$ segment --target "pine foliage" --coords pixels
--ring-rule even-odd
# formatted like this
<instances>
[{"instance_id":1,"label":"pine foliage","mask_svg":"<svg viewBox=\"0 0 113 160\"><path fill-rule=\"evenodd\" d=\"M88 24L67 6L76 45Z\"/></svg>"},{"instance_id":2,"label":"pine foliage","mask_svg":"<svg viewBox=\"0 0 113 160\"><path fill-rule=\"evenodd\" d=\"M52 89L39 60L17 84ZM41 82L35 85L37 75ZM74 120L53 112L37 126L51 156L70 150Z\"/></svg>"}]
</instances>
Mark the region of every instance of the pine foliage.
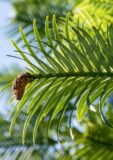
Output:
<instances>
[{"instance_id":1,"label":"pine foliage","mask_svg":"<svg viewBox=\"0 0 113 160\"><path fill-rule=\"evenodd\" d=\"M71 118L74 110L77 108L77 117L80 122L88 109L90 109L91 105L95 105L97 99L99 99L99 110L103 120L112 128L112 125L106 118L103 112L104 105L108 105L106 100L113 91L113 83L112 79L113 73L113 66L112 62L113 52L113 28L112 24L108 25L106 29L106 34L102 34L102 31L99 31L96 27L92 27L93 34L91 35L84 29L75 24L75 26L69 25L69 18L70 14L68 12L66 19L65 25L62 27L62 31L58 28L55 15L53 17L52 24L52 28L50 29L48 21L49 17L46 18L45 25L45 30L46 40L42 41L37 28L36 21L35 19L33 23L33 28L36 41L40 51L44 58L43 60L35 53L34 48L36 49L36 46L31 46L28 42L26 37L21 26L20 29L21 36L25 46L29 53L25 54L17 44L12 40L12 42L18 52L27 64L28 64L30 73L35 76L35 80L27 86L25 93L20 101L15 106L11 112L15 111L10 127L10 134L16 121L16 120L23 108L27 105L27 117L24 126L22 136L22 140L24 144L24 142L28 126L34 114L38 111L37 117L34 128L33 133L33 142L34 144L37 134L37 130L43 118L47 116L49 112L51 115L48 123L48 129L50 126L52 121L58 113L60 116L57 127L58 138L59 136L59 129L62 122L63 116L68 108L68 103L73 101L73 107L70 116L69 127L71 127ZM74 38L70 38L70 31L72 33ZM51 55L47 50L51 51Z\"/></svg>"}]
</instances>

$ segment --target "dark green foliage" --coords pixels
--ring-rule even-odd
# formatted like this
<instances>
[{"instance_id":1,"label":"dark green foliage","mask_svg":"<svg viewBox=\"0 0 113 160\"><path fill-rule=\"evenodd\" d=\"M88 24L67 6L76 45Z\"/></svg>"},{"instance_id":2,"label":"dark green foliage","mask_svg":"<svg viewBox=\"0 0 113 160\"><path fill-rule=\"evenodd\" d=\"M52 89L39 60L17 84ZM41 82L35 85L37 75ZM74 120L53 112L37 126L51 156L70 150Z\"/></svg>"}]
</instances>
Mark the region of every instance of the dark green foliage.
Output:
<instances>
[{"instance_id":1,"label":"dark green foliage","mask_svg":"<svg viewBox=\"0 0 113 160\"><path fill-rule=\"evenodd\" d=\"M26 92L21 100L14 108L16 111L12 120L10 128L10 134L18 116L26 104L27 106L27 118L25 122L22 136L23 144L26 134L27 128L33 116L39 109L41 106L41 109L38 113L33 133L33 142L35 143L38 128L43 118L46 117L49 112L52 111L49 121L49 127L51 122L59 112L60 116L58 124L58 132L64 115L64 114L68 107L68 103L74 100L71 116L77 106L77 116L79 121L81 120L86 112L99 97L99 103L100 113L104 121L111 127L112 127L111 123L107 120L102 110L106 100L113 91L113 84L112 80L113 74L112 69L113 71L112 56L113 58L112 50L113 38L112 40L113 31L113 27L111 23L106 30L106 35L103 36L97 28L93 27L92 29L93 35L91 35L83 29L78 26L74 27L69 26L71 29L70 31L68 27L69 14L68 14L66 19L65 30L59 31L56 23L56 19L53 15L53 27L51 32L48 23L48 18L47 16L45 28L46 34L46 41L42 43L36 24L36 20L34 20L33 26L34 30L34 34L39 47L40 52L41 52L46 60L42 61L39 56L35 54L34 47L30 46L22 29L20 26L20 31L23 42L32 58L36 61L32 63L28 56L20 49L14 41L12 42L16 49L22 57L26 62L30 68L31 73L36 76L36 80L35 80L27 87ZM43 43L51 50L51 54L47 54L49 53L45 49ZM73 37L70 41L70 37L69 30L73 35L74 39ZM77 39L78 43L74 43ZM52 38L51 34L54 35Z\"/></svg>"},{"instance_id":2,"label":"dark green foliage","mask_svg":"<svg viewBox=\"0 0 113 160\"><path fill-rule=\"evenodd\" d=\"M10 37L14 36L16 40L17 43L21 42L21 38L18 35L18 27L21 25L23 27L25 34L28 39L29 43L34 42L33 32L32 25L34 18L37 20L37 27L42 37L44 37L44 29L45 19L47 15L49 16L50 20L52 20L52 15L55 14L58 22L58 24L62 29L62 24L61 19L64 20L64 16L65 18L67 12L70 11L71 13L71 18L70 16L71 21L70 24L77 23L82 27L84 27L89 30L91 30L92 26L98 27L102 27L105 32L106 28L106 24L109 23L113 22L113 11L112 13L113 7L113 2L110 0L105 1L105 0L99 1L101 0L64 0L66 1L60 0L53 0L55 1L45 0L42 1L38 0L24 0L20 1L14 0L12 2L13 10L12 12L13 14L10 20L11 20L11 25L9 25L9 30L11 30L6 33ZM52 26L51 21L50 22L50 26Z\"/></svg>"},{"instance_id":3,"label":"dark green foliage","mask_svg":"<svg viewBox=\"0 0 113 160\"><path fill-rule=\"evenodd\" d=\"M22 158L27 155L32 159L41 159L38 157L43 157L43 159L86 160L113 160L113 154L112 152L113 148L113 134L112 125L113 121L112 116L112 101L113 83L112 85L113 69L112 61L113 53L113 27L111 23L113 20L113 2L109 0L90 0L65 1L50 1L46 0L42 1L27 1L25 0L17 2L14 0L14 7L16 11L15 17L13 17L13 24L17 24L10 28L12 31L10 35L11 36L18 32L18 26L21 24L20 30L21 36L16 42L12 41L15 47L17 52L21 55L22 59L27 63L27 70L37 78L27 86L26 91L21 101L17 103L10 113L9 117L13 117L10 128L11 137L6 137L0 138L4 142L8 141L12 143L9 148L7 142L0 145L5 147L4 156L7 156L7 151L11 157L12 151L13 150L15 154L20 154ZM24 144L26 136L26 143L27 149L25 146L17 153L16 149L19 149L19 145L14 151L12 146L21 144L21 133L22 135L22 141ZM63 144L60 151L56 149L57 143L55 132L57 131L58 140ZM81 121L80 126L75 127L77 122L75 115L75 110L79 121ZM18 45L19 41L23 41L24 49L21 49ZM71 15L67 14L66 20L63 16L67 13L66 12L71 9ZM32 132L33 134L33 142L37 145L32 148ZM75 140L71 140L69 133L70 128L70 135ZM33 28L32 27L32 22L35 17ZM55 12L56 17L52 16ZM4 89L11 85L8 84ZM91 110L95 111L96 113L89 111ZM103 119L106 124L105 125L102 121ZM14 132L12 132L13 126L14 128ZM24 148L26 152L22 152ZM34 153L36 150L36 158ZM3 130L2 121L1 126ZM47 15L46 21L44 20ZM57 24L56 23L56 18L57 16ZM45 34L44 31L44 25L45 27ZM19 57L14 55L15 58ZM24 111L24 116L22 115Z\"/></svg>"},{"instance_id":4,"label":"dark green foliage","mask_svg":"<svg viewBox=\"0 0 113 160\"><path fill-rule=\"evenodd\" d=\"M37 20L37 26L42 36L43 35L44 37L44 29L45 19L48 14L51 20L53 14L55 14L58 19L59 19L60 16L65 16L67 12L68 11L72 8L74 1L66 0L65 1L57 0L52 1L50 0L41 0L43 1L37 0L24 0L20 1L14 0L13 2L12 0L13 11L11 19L11 23L8 34L10 37L15 36L17 42L20 42L21 40L19 36L17 36L18 34L18 28L21 24L22 25L24 30L25 30L26 35L29 39L29 42L33 42L33 36L32 23L35 17ZM16 33L16 37L15 35Z\"/></svg>"}]
</instances>

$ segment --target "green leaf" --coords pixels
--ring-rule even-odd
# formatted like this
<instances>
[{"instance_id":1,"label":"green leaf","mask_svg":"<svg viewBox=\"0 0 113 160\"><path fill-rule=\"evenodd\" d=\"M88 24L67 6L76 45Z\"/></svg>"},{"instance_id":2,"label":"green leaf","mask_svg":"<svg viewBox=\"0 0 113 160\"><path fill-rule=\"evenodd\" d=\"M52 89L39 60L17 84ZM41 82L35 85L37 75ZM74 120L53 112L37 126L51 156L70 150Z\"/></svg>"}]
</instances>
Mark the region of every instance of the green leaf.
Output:
<instances>
[{"instance_id":1,"label":"green leaf","mask_svg":"<svg viewBox=\"0 0 113 160\"><path fill-rule=\"evenodd\" d=\"M103 108L107 99L113 91L112 82L113 73L112 56L112 29L111 25L107 27L106 33L102 34L103 32L96 28L92 28L92 32L90 34L84 29L78 26L74 28L71 22L70 24L70 13L68 13L63 28L62 35L58 28L55 15L53 17L52 23L52 27L50 30L49 23L49 17L46 18L45 27L45 36L48 41L42 41L36 24L36 19L33 23L34 34L36 38L37 43L44 57L44 62L42 61L32 48L33 46L29 44L25 35L22 29L20 29L21 35L26 47L29 52L31 56L36 61L35 65L33 61L32 64L26 53L20 49L14 41L13 42L15 47L21 56L24 60L30 66L30 70L31 74L35 75L35 80L28 85L23 96L21 100L14 108L11 112L11 116L13 112L14 114L10 128L10 134L16 121L19 115L27 104L27 109L24 111L27 113L27 117L25 121L22 136L22 141L24 144L28 126L29 127L31 119L36 115L35 124L33 132L33 143L36 143L37 131L44 117L50 116L48 124L48 130L50 127L51 123L59 113L60 115L59 121L57 125L57 133L59 137L59 131L65 112L69 109L67 104L72 103L72 108L70 113L69 125L71 129L71 119L73 111L77 109L77 117L80 122L91 105L95 107L98 103L97 101L100 97L100 106L99 104L100 113L106 124L111 125L103 113L102 106ZM55 38L52 37L53 31ZM74 38L70 36L73 34ZM94 36L92 33L95 32Z\"/></svg>"}]
</instances>

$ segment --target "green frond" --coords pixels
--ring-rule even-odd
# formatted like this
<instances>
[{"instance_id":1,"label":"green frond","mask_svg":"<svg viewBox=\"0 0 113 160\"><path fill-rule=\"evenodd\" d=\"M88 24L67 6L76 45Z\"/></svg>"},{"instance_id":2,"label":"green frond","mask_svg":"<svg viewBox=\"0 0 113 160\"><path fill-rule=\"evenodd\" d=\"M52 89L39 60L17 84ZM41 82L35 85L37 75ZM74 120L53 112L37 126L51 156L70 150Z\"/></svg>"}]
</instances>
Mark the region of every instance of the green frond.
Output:
<instances>
[{"instance_id":1,"label":"green frond","mask_svg":"<svg viewBox=\"0 0 113 160\"><path fill-rule=\"evenodd\" d=\"M13 9L13 17L11 17L10 31L7 33L10 37L15 36L17 44L18 43L22 40L21 39L18 35L18 28L21 24L22 25L25 32L26 37L28 37L29 44L30 43L34 41L32 25L33 18L37 20L37 27L42 36L44 37L44 21L47 15L52 19L52 15L55 14L57 19L59 23L58 25L62 28L62 23L60 23L60 19L64 19L64 17L67 13L69 10L71 14L70 20L71 18L71 25L74 22L80 25L81 26L83 26L89 30L91 30L92 26L98 27L102 27L105 32L106 24L109 23L113 22L113 11L112 13L113 7L113 2L110 0L106 1L94 0L68 0L64 1L56 0L52 1L48 0L43 0L43 2L38 0L33 1L35 0L30 1L30 0L25 1L27 0L18 1L14 0L12 3ZM50 25L51 27L51 22Z\"/></svg>"},{"instance_id":2,"label":"green frond","mask_svg":"<svg viewBox=\"0 0 113 160\"><path fill-rule=\"evenodd\" d=\"M47 17L45 26L46 36L47 41L42 41L40 35L36 26L36 20L34 20L33 27L37 43L39 45L40 51L44 58L43 60L35 53L34 48L30 46L21 27L20 29L21 37L28 51L31 58L22 51L14 41L12 41L15 47L32 71L35 76L35 80L27 86L25 93L19 103L15 107L16 110L13 117L10 128L10 134L20 113L24 108L27 104L27 118L24 125L23 134L23 144L26 135L29 124L33 116L38 112L33 133L33 142L35 143L38 128L42 119L51 113L49 121L49 126L58 113L60 116L58 126L59 131L62 122L63 116L65 112L68 108L68 103L74 101L73 105L72 112L77 108L77 116L79 121L81 121L85 114L92 104L95 104L96 99L100 98L99 106L101 115L103 119L108 125L112 126L105 117L103 111L104 105L107 105L107 99L113 91L113 65L112 61L113 53L112 55L113 39L113 27L111 23L106 30L106 35L101 34L101 32L95 27L92 28L92 32L95 33L90 35L85 29L78 27L71 27L68 22L69 22L69 13L66 19L65 30L62 30L62 35L57 25L55 16L53 16L52 27L53 27L51 31L48 24L48 17ZM76 39L69 39L70 28L73 33L73 37ZM51 51L51 54L48 54L48 47ZM50 36L54 33L54 37Z\"/></svg>"},{"instance_id":3,"label":"green frond","mask_svg":"<svg viewBox=\"0 0 113 160\"><path fill-rule=\"evenodd\" d=\"M58 18L61 16L65 16L68 10L69 11L71 9L74 2L74 1L67 0L64 2L65 1L56 0L52 1L48 0L39 1L41 0L24 0L20 1L14 0L12 2L12 16L10 20L9 31L7 31L7 35L10 37L14 36L17 42L19 43L21 40L19 36L18 35L18 28L20 25L23 26L24 32L25 30L25 34L28 38L28 41L31 42L33 42L33 35L32 22L34 18L37 20L37 26L41 35L44 35L44 24L46 16L47 16L48 14L51 19L53 14L55 14L57 17ZM26 7L26 11L25 9Z\"/></svg>"},{"instance_id":4,"label":"green frond","mask_svg":"<svg viewBox=\"0 0 113 160\"><path fill-rule=\"evenodd\" d=\"M53 127L50 131L49 137L47 140L46 127L45 127L47 124L47 120L44 120L41 125L38 131L38 133L37 142L35 146L32 146L32 140L31 138L35 116L34 116L32 121L29 126L29 130L27 131L26 144L27 145L21 145L21 141L20 140L22 128L22 124L26 117L26 114L23 113L20 115L15 127L16 134L15 135L15 131L11 137L10 137L6 131L11 123L3 119L0 118L0 124L1 128L0 133L1 133L0 140L2 142L0 148L0 158L6 158L8 154L8 158L17 159L25 157L26 158L29 156L30 159L35 159L42 158L42 157L46 159L63 159L74 160L79 159L83 160L92 159L96 160L97 158L101 160L107 159L111 160L113 157L113 142L112 144L113 136L113 130L107 126L103 124L99 117L90 111L88 114L88 119L85 119L81 124L82 128L84 125L86 126L83 132L80 132L78 126L73 128L73 133L75 137L75 140L71 140L69 136L69 134L66 123L66 120L71 109L72 105L70 105L70 109L67 112L68 114L64 116L65 120L64 119L63 124L61 132L63 134L62 139L63 144L62 142L63 151L59 150L56 149L56 145L58 145L55 137L54 129ZM59 116L57 116L53 124L56 125L59 118ZM109 116L110 118L113 112L110 112ZM73 117L73 121L75 122L76 120L74 116Z\"/></svg>"},{"instance_id":5,"label":"green frond","mask_svg":"<svg viewBox=\"0 0 113 160\"><path fill-rule=\"evenodd\" d=\"M0 127L1 125L0 134L0 159L5 159L10 158L8 159L16 160L23 159L23 158L35 160L36 159L41 160L43 156L44 159L54 159L61 154L57 150L57 155L56 153L55 144L56 146L57 142L53 136L47 138L45 125L46 127L47 123L46 121L43 121L43 125L40 127L38 131L39 133L37 138L38 138L37 142L35 146L32 143L32 139L31 139L33 127L33 120L29 126L29 130L27 132L27 136L26 141L27 141L25 145L22 145L21 140L22 124L26 117L26 115L24 112L18 117L18 121L16 123L15 129L16 135L14 132L12 136L9 136L8 132L9 124L10 126L10 121L7 121L6 118L1 115L0 116ZM49 150L52 148L52 151ZM36 118L34 117L33 117L34 119ZM51 132L53 132L52 129ZM46 141L46 145L45 143Z\"/></svg>"},{"instance_id":6,"label":"green frond","mask_svg":"<svg viewBox=\"0 0 113 160\"><path fill-rule=\"evenodd\" d=\"M77 147L74 152L73 157L76 159L83 159L85 160L90 159L95 160L97 159L102 160L107 159L111 160L113 158L113 154L112 150L113 146L112 139L113 129L109 127L106 125L104 125L98 116L99 115L95 115L91 112L89 112L88 115L88 119L86 119L83 123L87 124L86 125L85 129L81 137L82 138L77 139L76 142L76 146L74 143L73 148L76 147ZM113 112L111 111L109 115L110 118Z\"/></svg>"},{"instance_id":7,"label":"green frond","mask_svg":"<svg viewBox=\"0 0 113 160\"><path fill-rule=\"evenodd\" d=\"M72 8L72 12L73 14L72 19L76 22L78 19L79 17L79 23L82 27L83 24L85 28L90 29L91 29L92 26L100 27L101 25L101 29L102 27L105 32L105 30L106 24L109 23L113 22L113 14L112 9L113 11L112 5L113 7L113 2L110 0L107 1L103 0L102 1L98 0L83 0L85 1L80 0L80 1L77 2L79 3L75 3L75 4Z\"/></svg>"}]
</instances>

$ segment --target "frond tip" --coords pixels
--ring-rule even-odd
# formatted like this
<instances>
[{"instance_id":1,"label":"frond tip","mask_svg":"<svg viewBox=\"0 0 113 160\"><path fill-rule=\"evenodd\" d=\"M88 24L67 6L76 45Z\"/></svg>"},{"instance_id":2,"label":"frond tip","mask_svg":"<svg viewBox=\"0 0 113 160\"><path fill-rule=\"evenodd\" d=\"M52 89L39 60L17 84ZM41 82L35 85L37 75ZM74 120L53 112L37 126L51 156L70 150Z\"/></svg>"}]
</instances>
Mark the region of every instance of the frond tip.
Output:
<instances>
[{"instance_id":1,"label":"frond tip","mask_svg":"<svg viewBox=\"0 0 113 160\"><path fill-rule=\"evenodd\" d=\"M100 108L103 107L108 97L113 91L113 65L112 61L113 57L113 26L111 25L107 28L106 32L108 37L100 33L100 32L97 28L93 27L91 33L93 32L95 33L91 35L82 28L78 27L67 26L71 23L68 23L69 19L69 15L68 13L66 20L65 30L60 31L57 25L55 16L53 16L53 28L49 29L48 18L47 16L45 27L46 35L46 41L44 42L42 41L37 28L35 19L33 25L34 33L40 51L43 55L44 61L35 52L33 46L29 44L23 31L21 27L20 29L21 37L33 61L29 59L29 56L24 53L18 46L14 41L12 41L16 49L23 59L28 65L34 76L35 74L35 79L28 86L25 91L25 93L19 103L15 107L15 113L10 126L10 134L17 118L24 106L28 105L27 112L27 118L25 122L22 137L23 144L25 139L25 138L29 124L33 116L38 112L33 133L33 142L35 143L38 128L43 118L46 116L52 111L49 120L49 127L54 117L59 113L61 114L59 119L58 126L58 130L59 130L64 114L68 107L68 103L71 102L73 103L72 113L71 111L70 120L74 110L77 108L77 114L78 120L81 120L86 112L97 99L101 96L100 101ZM101 110L103 109L100 109L102 117L105 121L105 117ZM71 38L72 33L74 38ZM50 52L48 55L48 48Z\"/></svg>"}]
</instances>

